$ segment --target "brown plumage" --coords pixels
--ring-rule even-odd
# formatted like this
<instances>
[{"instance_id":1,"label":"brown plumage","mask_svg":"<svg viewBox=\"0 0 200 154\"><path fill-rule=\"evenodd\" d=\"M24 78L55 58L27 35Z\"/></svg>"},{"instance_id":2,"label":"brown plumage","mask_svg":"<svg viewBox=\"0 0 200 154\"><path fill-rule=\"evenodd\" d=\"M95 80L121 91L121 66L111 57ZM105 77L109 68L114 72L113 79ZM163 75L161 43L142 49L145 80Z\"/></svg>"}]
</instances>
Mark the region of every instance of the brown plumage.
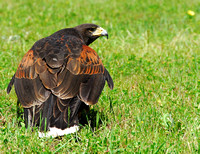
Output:
<instances>
[{"instance_id":1,"label":"brown plumage","mask_svg":"<svg viewBox=\"0 0 200 154\"><path fill-rule=\"evenodd\" d=\"M15 74L8 85L7 93L9 93L14 83L15 91L20 102L24 109L24 114L26 126L39 126L41 131L47 130L52 127L63 129L70 127L74 125L78 125L78 113L83 109L79 108L85 104L90 105L96 104L107 80L110 89L113 89L113 83L112 79L96 52L88 46L100 36L108 36L107 32L102 28L94 24L83 24L73 28L63 29L51 35L36 42L28 52L24 56L21 61Z\"/></svg>"}]
</instances>

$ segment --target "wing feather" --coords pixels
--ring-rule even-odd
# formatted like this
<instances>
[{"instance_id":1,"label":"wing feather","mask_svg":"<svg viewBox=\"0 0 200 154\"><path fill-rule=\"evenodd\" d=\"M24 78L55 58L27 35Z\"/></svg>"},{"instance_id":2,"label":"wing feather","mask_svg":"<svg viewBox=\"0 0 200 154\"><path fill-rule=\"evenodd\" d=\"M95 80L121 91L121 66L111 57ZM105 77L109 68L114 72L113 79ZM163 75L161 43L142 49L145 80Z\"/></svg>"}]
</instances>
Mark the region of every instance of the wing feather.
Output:
<instances>
[{"instance_id":1,"label":"wing feather","mask_svg":"<svg viewBox=\"0 0 200 154\"><path fill-rule=\"evenodd\" d=\"M105 78L103 74L98 75L97 73L96 75L94 75L90 76L89 80L86 81L88 82L81 83L80 87L79 96L82 101L89 105L92 105L97 103L100 95L104 87L105 83Z\"/></svg>"},{"instance_id":2,"label":"wing feather","mask_svg":"<svg viewBox=\"0 0 200 154\"><path fill-rule=\"evenodd\" d=\"M79 56L78 57L74 56L70 56L68 60L67 67L68 70L72 73L76 75L81 74L90 74L88 75L96 74L100 74L104 73L104 67L101 60L95 51L91 48L85 45L82 46L82 51L81 51Z\"/></svg>"},{"instance_id":3,"label":"wing feather","mask_svg":"<svg viewBox=\"0 0 200 154\"><path fill-rule=\"evenodd\" d=\"M20 78L24 78L33 79L37 77L37 75L35 71L34 65L37 58L34 56L33 51L34 50L29 50L24 56L21 61L16 72L15 77Z\"/></svg>"}]
</instances>

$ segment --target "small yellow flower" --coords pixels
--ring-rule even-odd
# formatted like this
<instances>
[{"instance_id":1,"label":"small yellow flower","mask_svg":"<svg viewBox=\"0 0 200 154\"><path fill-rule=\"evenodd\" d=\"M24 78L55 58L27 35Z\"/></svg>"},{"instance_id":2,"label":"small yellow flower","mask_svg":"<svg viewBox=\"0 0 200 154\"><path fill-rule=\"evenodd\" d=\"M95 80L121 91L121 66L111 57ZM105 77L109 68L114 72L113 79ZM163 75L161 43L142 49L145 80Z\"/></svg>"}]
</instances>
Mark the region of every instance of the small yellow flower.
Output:
<instances>
[{"instance_id":1,"label":"small yellow flower","mask_svg":"<svg viewBox=\"0 0 200 154\"><path fill-rule=\"evenodd\" d=\"M161 103L161 100L159 99L156 101L159 103Z\"/></svg>"},{"instance_id":2,"label":"small yellow flower","mask_svg":"<svg viewBox=\"0 0 200 154\"><path fill-rule=\"evenodd\" d=\"M141 121L142 125L144 122L145 121Z\"/></svg>"},{"instance_id":3,"label":"small yellow flower","mask_svg":"<svg viewBox=\"0 0 200 154\"><path fill-rule=\"evenodd\" d=\"M194 16L195 14L195 12L191 10L188 10L187 13L189 16Z\"/></svg>"}]
</instances>

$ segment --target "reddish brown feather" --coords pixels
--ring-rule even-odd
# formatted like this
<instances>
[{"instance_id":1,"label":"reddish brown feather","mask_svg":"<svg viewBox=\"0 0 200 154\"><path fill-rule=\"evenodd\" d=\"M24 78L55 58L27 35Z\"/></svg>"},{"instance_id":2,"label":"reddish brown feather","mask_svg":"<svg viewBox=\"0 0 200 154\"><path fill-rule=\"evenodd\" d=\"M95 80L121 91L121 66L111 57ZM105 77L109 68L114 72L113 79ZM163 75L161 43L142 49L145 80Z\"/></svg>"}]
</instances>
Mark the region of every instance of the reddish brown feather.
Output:
<instances>
[{"instance_id":1,"label":"reddish brown feather","mask_svg":"<svg viewBox=\"0 0 200 154\"><path fill-rule=\"evenodd\" d=\"M40 58L38 58L35 65L35 70L37 74L43 73L43 72L47 70L47 66L45 62Z\"/></svg>"},{"instance_id":2,"label":"reddish brown feather","mask_svg":"<svg viewBox=\"0 0 200 154\"><path fill-rule=\"evenodd\" d=\"M23 78L30 79L35 79L39 74L40 79L45 87L45 88L50 89L55 88L57 84L57 75L56 73L60 70L58 69L53 69L49 68L45 61L40 58L35 57L33 53L34 52L33 50L29 50L22 59L20 63L15 77L19 79Z\"/></svg>"},{"instance_id":3,"label":"reddish brown feather","mask_svg":"<svg viewBox=\"0 0 200 154\"><path fill-rule=\"evenodd\" d=\"M36 60L35 56L34 58L33 50L29 50L24 56L21 61L16 72L15 77L18 78L24 78L33 79L37 77L37 74L35 72L35 68L33 66ZM31 68L32 67L34 68Z\"/></svg>"},{"instance_id":4,"label":"reddish brown feather","mask_svg":"<svg viewBox=\"0 0 200 154\"><path fill-rule=\"evenodd\" d=\"M33 50L29 50L24 56L21 61L16 72L16 73L15 77L20 79L22 78L31 79L35 79L38 75L39 74L40 74L46 71L48 67L45 62L46 61L44 61L40 58L35 57L33 54Z\"/></svg>"},{"instance_id":5,"label":"reddish brown feather","mask_svg":"<svg viewBox=\"0 0 200 154\"><path fill-rule=\"evenodd\" d=\"M66 46L69 52L70 53L71 53L71 49L69 48L68 44L64 45Z\"/></svg>"},{"instance_id":6,"label":"reddish brown feather","mask_svg":"<svg viewBox=\"0 0 200 154\"><path fill-rule=\"evenodd\" d=\"M88 75L97 74L103 74L104 72L104 67L101 60L100 59L96 52L91 48L85 45L83 45L82 48L82 53L81 51L79 58L69 57L67 65L67 69L71 72L76 75L81 74L90 74Z\"/></svg>"}]
</instances>

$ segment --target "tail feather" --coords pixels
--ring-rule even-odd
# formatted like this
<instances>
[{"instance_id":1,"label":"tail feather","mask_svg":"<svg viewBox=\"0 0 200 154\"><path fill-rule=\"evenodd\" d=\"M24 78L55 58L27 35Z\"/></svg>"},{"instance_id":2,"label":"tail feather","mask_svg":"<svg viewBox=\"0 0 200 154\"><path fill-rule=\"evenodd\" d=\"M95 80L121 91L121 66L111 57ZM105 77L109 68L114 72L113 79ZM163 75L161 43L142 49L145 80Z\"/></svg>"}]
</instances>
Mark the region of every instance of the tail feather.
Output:
<instances>
[{"instance_id":1,"label":"tail feather","mask_svg":"<svg viewBox=\"0 0 200 154\"><path fill-rule=\"evenodd\" d=\"M52 110L54 102L56 101L56 96L52 95L50 95L46 102L42 104L44 104L42 111L42 120L41 125L40 127L41 131L47 131L49 129L50 123L50 118L52 114L52 111L54 110Z\"/></svg>"},{"instance_id":2,"label":"tail feather","mask_svg":"<svg viewBox=\"0 0 200 154\"><path fill-rule=\"evenodd\" d=\"M11 90L15 80L15 73L9 83L8 87L7 88L7 94L9 94Z\"/></svg>"},{"instance_id":3,"label":"tail feather","mask_svg":"<svg viewBox=\"0 0 200 154\"><path fill-rule=\"evenodd\" d=\"M107 81L108 85L111 90L114 88L114 84L112 78L106 68L105 67L104 75Z\"/></svg>"},{"instance_id":4,"label":"tail feather","mask_svg":"<svg viewBox=\"0 0 200 154\"><path fill-rule=\"evenodd\" d=\"M31 126L29 127L38 126L41 132L46 131L47 131L51 128L57 128L63 130L65 129L79 124L78 115L81 110L80 107L83 102L77 97L72 98L64 100L58 99L55 95L51 94L47 100L41 105L32 106L31 108L24 108L24 115L25 123L26 127ZM60 110L58 106L62 104L64 104L65 108L65 109Z\"/></svg>"},{"instance_id":5,"label":"tail feather","mask_svg":"<svg viewBox=\"0 0 200 154\"><path fill-rule=\"evenodd\" d=\"M58 100L56 105L55 103L54 106L53 110L54 114L52 114L52 116L50 120L50 127L55 127L63 130L69 127L76 125L78 125L79 121L78 120L78 114L80 106L82 102L76 97L72 98L64 100L59 99L59 102ZM64 104L65 106L65 110L63 112L58 108L59 104Z\"/></svg>"},{"instance_id":6,"label":"tail feather","mask_svg":"<svg viewBox=\"0 0 200 154\"><path fill-rule=\"evenodd\" d=\"M53 110L52 110L54 102L56 101L56 96L52 95L50 95L48 99L41 105L36 105L29 108L24 108L24 115L25 123L26 127L30 126L31 127L35 126L39 127L41 131L47 131L49 129L50 123L50 118L52 114Z\"/></svg>"}]
</instances>

